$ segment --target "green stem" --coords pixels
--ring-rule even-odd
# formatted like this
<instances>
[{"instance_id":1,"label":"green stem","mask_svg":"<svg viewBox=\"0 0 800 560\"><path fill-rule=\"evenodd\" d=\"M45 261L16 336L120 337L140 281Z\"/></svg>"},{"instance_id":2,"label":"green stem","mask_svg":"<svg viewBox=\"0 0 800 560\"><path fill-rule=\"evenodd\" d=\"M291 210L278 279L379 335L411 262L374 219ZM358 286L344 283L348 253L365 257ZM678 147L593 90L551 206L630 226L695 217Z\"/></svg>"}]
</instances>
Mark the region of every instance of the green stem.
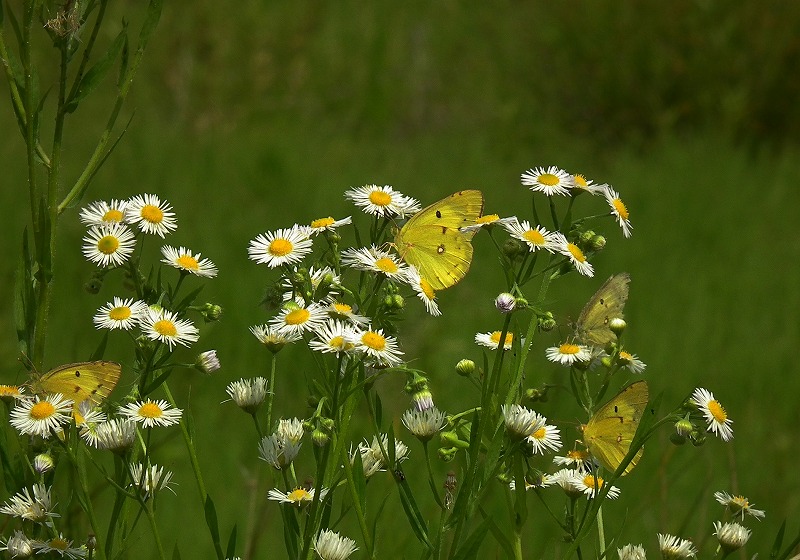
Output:
<instances>
[{"instance_id":1,"label":"green stem","mask_svg":"<svg viewBox=\"0 0 800 560\"><path fill-rule=\"evenodd\" d=\"M152 500L147 500L143 505L144 510L152 531L160 559L165 560L166 558L155 518L154 512L152 508Z\"/></svg>"},{"instance_id":2,"label":"green stem","mask_svg":"<svg viewBox=\"0 0 800 560\"><path fill-rule=\"evenodd\" d=\"M347 486L350 492L353 510L355 511L360 530L364 541L367 554L369 558L373 558L373 549L374 545L366 523L366 518L364 512L361 507L361 501L355 486L355 482L353 476L352 464L344 446L341 446L340 454L347 482Z\"/></svg>"},{"instance_id":3,"label":"green stem","mask_svg":"<svg viewBox=\"0 0 800 560\"><path fill-rule=\"evenodd\" d=\"M598 507L597 517L596 515L598 533L599 545L599 557L604 557L606 549L605 543L604 526L603 518L602 505Z\"/></svg>"},{"instance_id":4,"label":"green stem","mask_svg":"<svg viewBox=\"0 0 800 560\"><path fill-rule=\"evenodd\" d=\"M267 421L266 428L269 433L272 429L272 416L273 404L275 393L276 362L276 354L270 352L270 374L268 386L267 401L267 412L266 410Z\"/></svg>"}]
</instances>

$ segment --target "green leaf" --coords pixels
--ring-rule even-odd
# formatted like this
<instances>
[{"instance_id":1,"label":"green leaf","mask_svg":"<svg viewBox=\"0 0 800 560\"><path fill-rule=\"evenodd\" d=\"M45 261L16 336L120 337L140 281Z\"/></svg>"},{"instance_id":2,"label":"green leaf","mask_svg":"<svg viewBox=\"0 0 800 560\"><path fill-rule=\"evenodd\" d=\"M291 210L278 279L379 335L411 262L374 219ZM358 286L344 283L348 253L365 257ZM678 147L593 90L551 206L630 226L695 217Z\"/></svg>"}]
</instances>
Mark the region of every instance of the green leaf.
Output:
<instances>
[{"instance_id":1,"label":"green leaf","mask_svg":"<svg viewBox=\"0 0 800 560\"><path fill-rule=\"evenodd\" d=\"M428 548L432 548L432 544L429 539L427 527L413 497L413 493L405 480L399 481L395 476L398 486L401 503L405 512L412 529L418 540Z\"/></svg>"},{"instance_id":2,"label":"green leaf","mask_svg":"<svg viewBox=\"0 0 800 560\"><path fill-rule=\"evenodd\" d=\"M180 560L181 556L179 550L178 545L176 542L174 549L173 547L173 552L172 556L173 560Z\"/></svg>"},{"instance_id":3,"label":"green leaf","mask_svg":"<svg viewBox=\"0 0 800 560\"><path fill-rule=\"evenodd\" d=\"M505 552L507 557L512 558L514 557L513 547L510 541L500 528L494 521L493 517L485 512L483 508L479 508L479 512L484 520L488 525L490 531L495 539Z\"/></svg>"},{"instance_id":4,"label":"green leaf","mask_svg":"<svg viewBox=\"0 0 800 560\"><path fill-rule=\"evenodd\" d=\"M376 425L380 428L382 424L382 402L377 392L374 395L374 399L375 403L374 404Z\"/></svg>"},{"instance_id":5,"label":"green leaf","mask_svg":"<svg viewBox=\"0 0 800 560\"><path fill-rule=\"evenodd\" d=\"M127 40L127 26L123 21L123 26L112 43L107 51L99 59L83 76L78 87L76 88L74 96L67 100L64 107L65 113L72 113L78 106L81 101L94 91L106 76L122 50Z\"/></svg>"},{"instance_id":6,"label":"green leaf","mask_svg":"<svg viewBox=\"0 0 800 560\"><path fill-rule=\"evenodd\" d=\"M366 502L367 498L366 491L366 479L364 473L363 465L360 452L355 452L352 464L352 473L355 492L358 498L360 510L366 515Z\"/></svg>"},{"instance_id":7,"label":"green leaf","mask_svg":"<svg viewBox=\"0 0 800 560\"><path fill-rule=\"evenodd\" d=\"M204 505L206 523L209 529L216 553L218 558L224 558L220 544L218 520L216 510L213 501L210 496L207 495L205 501L205 507Z\"/></svg>"},{"instance_id":8,"label":"green leaf","mask_svg":"<svg viewBox=\"0 0 800 560\"><path fill-rule=\"evenodd\" d=\"M90 361L102 360L106 349L110 331L106 330L105 333L97 347L90 357Z\"/></svg>"},{"instance_id":9,"label":"green leaf","mask_svg":"<svg viewBox=\"0 0 800 560\"><path fill-rule=\"evenodd\" d=\"M237 536L237 526L235 523L230 534L228 541L228 545L226 551L225 558L234 558L235 556Z\"/></svg>"},{"instance_id":10,"label":"green leaf","mask_svg":"<svg viewBox=\"0 0 800 560\"><path fill-rule=\"evenodd\" d=\"M488 517L482 521L475 529L470 536L466 539L461 547L459 547L452 560L469 560L477 558L478 551L489 529Z\"/></svg>"},{"instance_id":11,"label":"green leaf","mask_svg":"<svg viewBox=\"0 0 800 560\"><path fill-rule=\"evenodd\" d=\"M786 521L784 520L779 529L773 544L773 546L769 557L774 559L778 557L781 546L785 535L786 525Z\"/></svg>"},{"instance_id":12,"label":"green leaf","mask_svg":"<svg viewBox=\"0 0 800 560\"><path fill-rule=\"evenodd\" d=\"M799 532L796 538L790 543L785 547L784 551L777 556L777 560L787 560L800 543L800 534ZM779 532L781 536L781 541L783 536L786 523L785 519ZM775 553L775 549L774 546L771 555ZM777 543L777 537L776 540Z\"/></svg>"},{"instance_id":13,"label":"green leaf","mask_svg":"<svg viewBox=\"0 0 800 560\"><path fill-rule=\"evenodd\" d=\"M182 311L192 304L193 302L202 290L204 286L201 285L197 288L193 290L188 294L174 307L174 311L178 312Z\"/></svg>"},{"instance_id":14,"label":"green leaf","mask_svg":"<svg viewBox=\"0 0 800 560\"><path fill-rule=\"evenodd\" d=\"M15 282L14 314L19 350L24 355L28 355L33 341L36 310L36 301L34 296L32 266L27 227L23 231L23 242Z\"/></svg>"}]
</instances>

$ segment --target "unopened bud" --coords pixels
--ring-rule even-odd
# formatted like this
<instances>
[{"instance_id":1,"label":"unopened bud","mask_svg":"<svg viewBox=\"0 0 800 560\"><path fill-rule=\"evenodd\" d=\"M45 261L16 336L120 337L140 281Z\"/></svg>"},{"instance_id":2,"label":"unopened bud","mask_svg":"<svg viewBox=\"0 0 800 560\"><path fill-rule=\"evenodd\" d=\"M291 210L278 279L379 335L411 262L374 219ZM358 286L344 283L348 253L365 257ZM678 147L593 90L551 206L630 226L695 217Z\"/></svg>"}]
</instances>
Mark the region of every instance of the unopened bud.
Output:
<instances>
[{"instance_id":1,"label":"unopened bud","mask_svg":"<svg viewBox=\"0 0 800 560\"><path fill-rule=\"evenodd\" d=\"M471 376L475 369L475 362L469 359L461 359L456 365L456 372L460 375L466 377Z\"/></svg>"},{"instance_id":2,"label":"unopened bud","mask_svg":"<svg viewBox=\"0 0 800 560\"><path fill-rule=\"evenodd\" d=\"M506 292L498 295L495 299L495 306L499 312L506 314L511 313L515 309L516 305L516 298L511 294Z\"/></svg>"},{"instance_id":3,"label":"unopened bud","mask_svg":"<svg viewBox=\"0 0 800 560\"><path fill-rule=\"evenodd\" d=\"M609 320L609 329L619 337L626 328L626 321L620 317L616 317Z\"/></svg>"}]
</instances>

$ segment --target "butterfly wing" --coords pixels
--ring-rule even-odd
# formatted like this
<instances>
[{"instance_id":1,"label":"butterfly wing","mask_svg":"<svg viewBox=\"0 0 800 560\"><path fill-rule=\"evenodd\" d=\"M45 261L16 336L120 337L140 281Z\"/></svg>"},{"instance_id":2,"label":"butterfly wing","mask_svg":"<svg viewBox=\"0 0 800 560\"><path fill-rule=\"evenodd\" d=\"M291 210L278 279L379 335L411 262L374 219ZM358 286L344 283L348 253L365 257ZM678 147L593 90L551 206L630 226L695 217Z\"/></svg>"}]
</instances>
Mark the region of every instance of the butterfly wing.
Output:
<instances>
[{"instance_id":1,"label":"butterfly wing","mask_svg":"<svg viewBox=\"0 0 800 560\"><path fill-rule=\"evenodd\" d=\"M627 454L641 419L646 409L649 397L648 384L644 381L638 381L626 387L617 395L599 409L584 427L583 436L584 442L593 456L605 467L613 472L617 469ZM624 474L630 472L636 465L642 454L641 448L626 468Z\"/></svg>"},{"instance_id":2,"label":"butterfly wing","mask_svg":"<svg viewBox=\"0 0 800 560\"><path fill-rule=\"evenodd\" d=\"M582 310L576 324L576 336L583 343L596 346L603 346L616 340L616 335L610 330L609 325L610 320L616 318L623 318L623 310L628 297L630 278L629 273L621 273L609 278L592 297Z\"/></svg>"},{"instance_id":3,"label":"butterfly wing","mask_svg":"<svg viewBox=\"0 0 800 560\"><path fill-rule=\"evenodd\" d=\"M434 203L414 215L395 236L395 244L403 260L417 268L421 276L437 291L452 286L465 276L470 266L473 252L471 242L474 232L461 232L459 228L475 224L483 209L483 194L477 190L464 190Z\"/></svg>"},{"instance_id":4,"label":"butterfly wing","mask_svg":"<svg viewBox=\"0 0 800 560\"><path fill-rule=\"evenodd\" d=\"M68 364L57 367L44 374L33 382L35 392L54 393L59 393L74 401L75 405L89 398L97 404L108 397L120 379L121 373L121 367L119 363L108 361L95 361Z\"/></svg>"}]
</instances>

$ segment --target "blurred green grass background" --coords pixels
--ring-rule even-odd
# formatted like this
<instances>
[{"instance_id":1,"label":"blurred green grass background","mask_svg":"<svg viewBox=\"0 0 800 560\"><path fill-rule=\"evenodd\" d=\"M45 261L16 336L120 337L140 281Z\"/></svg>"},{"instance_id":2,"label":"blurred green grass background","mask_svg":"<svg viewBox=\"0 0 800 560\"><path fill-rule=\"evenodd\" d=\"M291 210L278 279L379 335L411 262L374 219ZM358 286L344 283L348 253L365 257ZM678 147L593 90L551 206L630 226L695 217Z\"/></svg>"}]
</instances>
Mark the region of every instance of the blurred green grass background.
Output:
<instances>
[{"instance_id":1,"label":"blurred green grass background","mask_svg":"<svg viewBox=\"0 0 800 560\"><path fill-rule=\"evenodd\" d=\"M638 469L622 483L623 497L604 508L608 534L654 549L657 530L707 540L720 510L711 496L716 489L742 493L768 512L747 549L765 556L784 517L796 532L800 485L794 473L797 411L800 286L797 196L800 76L796 72L800 5L680 0L662 5L609 2L517 3L242 3L168 2L126 109L135 116L120 146L96 178L84 202L153 191L169 201L178 213L179 229L167 242L201 251L220 267L220 277L207 285L203 295L226 309L221 322L204 328L196 350L218 349L224 369L211 380L186 371L172 377L184 405L190 389L202 464L226 534L238 522L240 534L257 533L265 549L283 550L278 508L264 506L266 466L259 461L248 420L231 403L221 404L228 381L265 372L266 356L246 328L267 319L258 305L268 274L246 259L246 243L258 233L323 216L355 214L341 195L346 188L367 183L389 184L427 203L464 188L482 188L489 213L515 214L528 196L518 177L528 167L553 164L615 186L631 211L635 234L627 242L610 222L604 230L610 243L595 262L596 280L568 279L553 291L555 313L564 326L606 277L623 269L632 273L626 340L646 364L652 394L664 392L665 403L677 402L699 385L713 390L734 420L736 439L728 446L713 438L702 449L671 447L666 431L649 447ZM445 316L436 321L418 314L407 321L400 339L407 357L430 374L436 403L452 413L469 404L469 392L454 377L453 366L460 357L479 357L471 336L500 325L490 301L503 286L489 246L478 236L474 266L466 280L441 296ZM100 338L90 325L94 310L119 292L110 284L96 297L81 290L93 268L80 257L81 228L75 209L62 220L48 365L86 359ZM0 112L1 205L7 209L2 226L0 353L5 378L19 379L12 314L13 274L28 213L23 145L7 103ZM168 546L177 541L185 557L210 557L204 537L180 528L203 526L202 514L177 433L167 437L159 461L180 474L177 497L162 497L159 506ZM77 174L106 118L108 100L101 94L70 117L65 157L66 177ZM313 370L299 347L280 354L278 414L305 417L304 376ZM418 552L393 494L388 524L378 539L388 557L416 557ZM531 525L527 548L534 557L552 556L560 537L544 516ZM378 387L396 418L406 406L401 380L390 380ZM566 377L541 359L532 360L528 385L546 380L566 384ZM558 391L539 411L562 414L569 397ZM411 483L424 497L428 488L410 463ZM147 557L148 532L142 527L136 556ZM541 349L559 338L554 332L537 343ZM384 480L371 483L391 494L393 486ZM127 3L112 8L127 15L134 7ZM405 434L414 458L422 452Z\"/></svg>"}]
</instances>

